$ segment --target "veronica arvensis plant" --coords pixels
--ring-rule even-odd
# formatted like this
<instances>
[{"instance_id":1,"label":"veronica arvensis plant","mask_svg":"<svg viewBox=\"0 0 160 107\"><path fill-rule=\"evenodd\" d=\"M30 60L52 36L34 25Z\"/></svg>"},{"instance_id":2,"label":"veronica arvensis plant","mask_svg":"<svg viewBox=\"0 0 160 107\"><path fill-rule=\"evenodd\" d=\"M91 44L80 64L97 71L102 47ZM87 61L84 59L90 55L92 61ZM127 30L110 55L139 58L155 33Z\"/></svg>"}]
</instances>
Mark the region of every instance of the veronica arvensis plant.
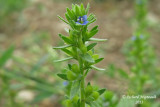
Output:
<instances>
[{"instance_id":1,"label":"veronica arvensis plant","mask_svg":"<svg viewBox=\"0 0 160 107\"><path fill-rule=\"evenodd\" d=\"M103 60L103 58L99 58L99 55L94 53L94 47L97 43L92 43L94 42L102 41L106 41L106 39L102 39L92 38L98 31L98 26L93 27L91 30L88 30L88 26L92 23L96 21L95 15L91 14L87 17L88 12L89 8L89 4L88 3L86 10L83 5L82 3L79 7L79 5L72 5L72 9L67 8L67 12L65 14L66 20L59 16L58 17L70 27L68 31L68 36L65 36L59 33L59 37L65 42L65 45L63 46L58 47L54 47L54 49L59 49L66 53L68 56L67 58L55 61L56 62L66 61L72 59L76 60L78 64L68 64L68 66L63 73L56 74L62 79L67 81L68 89L69 90L67 93L65 103L67 107L86 107L86 105L100 107L102 106L97 106L96 100L98 99L100 95L104 93L105 89L100 89L96 88L89 83L91 82L89 82L86 87L85 83L85 79L88 73L91 69L101 70L105 70L94 66L94 64L95 64ZM90 41L93 41L91 44Z\"/></svg>"}]
</instances>

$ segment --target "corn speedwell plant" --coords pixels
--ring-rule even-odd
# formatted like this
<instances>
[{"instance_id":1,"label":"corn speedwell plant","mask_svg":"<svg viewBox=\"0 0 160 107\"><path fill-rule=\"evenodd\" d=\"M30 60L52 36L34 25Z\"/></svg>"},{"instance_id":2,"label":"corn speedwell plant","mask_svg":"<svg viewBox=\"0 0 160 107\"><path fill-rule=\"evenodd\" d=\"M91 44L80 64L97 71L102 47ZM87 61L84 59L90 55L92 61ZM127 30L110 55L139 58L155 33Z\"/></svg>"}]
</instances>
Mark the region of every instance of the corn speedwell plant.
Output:
<instances>
[{"instance_id":1,"label":"corn speedwell plant","mask_svg":"<svg viewBox=\"0 0 160 107\"><path fill-rule=\"evenodd\" d=\"M100 89L96 88L89 83L91 82L89 82L86 87L85 83L85 79L87 75L88 72L92 69L101 70L105 70L94 66L94 64L95 64L103 60L103 58L99 58L99 55L95 54L93 49L94 47L97 43L88 43L91 41L97 41L95 42L102 41L106 41L106 39L102 39L92 38L98 31L98 26L93 27L91 30L88 30L88 26L92 23L96 21L95 15L91 14L87 17L88 12L89 8L89 4L88 3L86 10L83 5L82 3L79 7L79 5L72 5L72 9L67 8L67 12L65 14L67 21L61 17L57 16L64 22L71 27L68 31L68 36L65 36L59 33L59 37L65 42L65 45L63 46L58 47L54 47L54 49L59 49L66 53L68 56L67 58L55 61L56 62L66 61L72 59L76 60L78 62L75 64L68 64L68 67L61 73L57 74L59 77L68 82L69 92L67 92L65 103L67 107L82 107L91 106L102 107L96 103L96 101L99 97L99 96L105 92L105 89Z\"/></svg>"},{"instance_id":2,"label":"corn speedwell plant","mask_svg":"<svg viewBox=\"0 0 160 107\"><path fill-rule=\"evenodd\" d=\"M130 40L126 43L126 50L125 55L126 55L131 66L131 70L134 75L132 77L130 81L131 81L132 89L134 89L136 92L141 94L145 92L144 86L149 83L154 84L151 86L157 87L155 86L154 86L156 79L156 56L153 48L149 41L150 37L146 30L147 30L148 26L147 27L148 23L146 16L147 16L147 0L136 0L135 7L135 14L136 12L135 21L135 29L134 36L132 36Z\"/></svg>"}]
</instances>

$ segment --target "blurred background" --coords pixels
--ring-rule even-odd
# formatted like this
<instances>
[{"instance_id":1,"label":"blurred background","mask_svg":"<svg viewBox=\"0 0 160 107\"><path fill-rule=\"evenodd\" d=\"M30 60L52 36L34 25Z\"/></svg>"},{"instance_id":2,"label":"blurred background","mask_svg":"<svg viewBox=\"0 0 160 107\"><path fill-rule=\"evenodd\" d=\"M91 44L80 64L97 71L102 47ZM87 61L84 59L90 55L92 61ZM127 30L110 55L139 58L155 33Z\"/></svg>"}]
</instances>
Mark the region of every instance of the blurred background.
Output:
<instances>
[{"instance_id":1,"label":"blurred background","mask_svg":"<svg viewBox=\"0 0 160 107\"><path fill-rule=\"evenodd\" d=\"M67 34L64 29L69 27L57 18L57 14L63 17L67 7L71 8L71 3L76 3L78 4L82 2L86 6L89 1L90 5L90 11L88 12L95 14L97 21L92 25L99 25L99 32L95 37L102 38L108 38L107 42L100 43L96 47L96 52L100 54L101 57L105 57L103 61L96 66L106 68L106 71L102 72L93 71L89 73L87 80L94 84L98 84L99 87L106 88L116 94L117 98L120 99L122 95L127 92L129 85L128 81L116 73L116 68L121 68L129 74L122 73L123 76L131 74L129 67L126 63L126 57L123 53L123 48L126 42L133 36L134 26L133 28L135 13L135 0L83 0L79 1L75 0L0 0L0 107L63 107L62 102L63 104L65 85L63 81L55 75L62 70L66 66L68 62L58 63L53 63L53 60L59 59L65 57L64 53L52 49L52 47L62 45L63 43L58 36L58 33ZM153 46L158 61L160 57L160 10L160 0L148 0L147 6L147 11L148 27L147 31L150 36L149 44ZM156 88L151 90L159 95L160 93L160 87L156 87L159 83L154 82ZM158 74L156 74L159 78L159 64L157 63ZM154 102L160 102L160 98L157 98ZM146 107L152 107L154 106L143 106ZM160 107L157 104L155 107Z\"/></svg>"}]
</instances>

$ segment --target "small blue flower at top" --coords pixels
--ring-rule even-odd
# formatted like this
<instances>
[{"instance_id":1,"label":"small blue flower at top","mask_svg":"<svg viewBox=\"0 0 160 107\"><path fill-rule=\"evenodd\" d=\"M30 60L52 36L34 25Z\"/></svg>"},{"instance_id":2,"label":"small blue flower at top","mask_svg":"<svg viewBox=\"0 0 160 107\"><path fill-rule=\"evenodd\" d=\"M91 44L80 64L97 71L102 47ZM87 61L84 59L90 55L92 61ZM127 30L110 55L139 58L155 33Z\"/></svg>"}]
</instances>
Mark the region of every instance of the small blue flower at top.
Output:
<instances>
[{"instance_id":1,"label":"small blue flower at top","mask_svg":"<svg viewBox=\"0 0 160 107\"><path fill-rule=\"evenodd\" d=\"M87 19L87 15L83 15L85 16L81 16L78 18L76 23L82 25L86 25L88 23Z\"/></svg>"}]
</instances>

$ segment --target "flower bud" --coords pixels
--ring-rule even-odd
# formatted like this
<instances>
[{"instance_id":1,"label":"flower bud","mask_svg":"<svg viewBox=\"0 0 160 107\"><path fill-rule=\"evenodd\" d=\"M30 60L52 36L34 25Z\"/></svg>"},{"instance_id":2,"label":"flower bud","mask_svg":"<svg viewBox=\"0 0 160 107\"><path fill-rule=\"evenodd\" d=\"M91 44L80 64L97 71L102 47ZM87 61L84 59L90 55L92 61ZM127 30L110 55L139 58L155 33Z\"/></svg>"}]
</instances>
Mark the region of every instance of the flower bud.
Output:
<instances>
[{"instance_id":1,"label":"flower bud","mask_svg":"<svg viewBox=\"0 0 160 107\"><path fill-rule=\"evenodd\" d=\"M74 102L72 103L77 103L79 99L80 98L76 95L75 95L72 100Z\"/></svg>"},{"instance_id":2,"label":"flower bud","mask_svg":"<svg viewBox=\"0 0 160 107\"><path fill-rule=\"evenodd\" d=\"M99 96L99 93L96 91L95 90L92 94L92 97L95 99L93 100L97 100Z\"/></svg>"},{"instance_id":3,"label":"flower bud","mask_svg":"<svg viewBox=\"0 0 160 107\"><path fill-rule=\"evenodd\" d=\"M113 96L113 92L109 91L106 91L104 95L105 99L108 101L110 101L111 100Z\"/></svg>"},{"instance_id":4,"label":"flower bud","mask_svg":"<svg viewBox=\"0 0 160 107\"><path fill-rule=\"evenodd\" d=\"M74 73L78 73L79 72L79 68L77 64L73 64L72 66L72 70Z\"/></svg>"},{"instance_id":5,"label":"flower bud","mask_svg":"<svg viewBox=\"0 0 160 107\"><path fill-rule=\"evenodd\" d=\"M85 45L81 45L81 49L82 53L86 53L87 51L87 49Z\"/></svg>"},{"instance_id":6,"label":"flower bud","mask_svg":"<svg viewBox=\"0 0 160 107\"><path fill-rule=\"evenodd\" d=\"M75 73L71 71L68 71L67 74L67 78L70 80L75 80L76 78L77 77Z\"/></svg>"},{"instance_id":7,"label":"flower bud","mask_svg":"<svg viewBox=\"0 0 160 107\"><path fill-rule=\"evenodd\" d=\"M67 99L66 101L65 99L65 103L66 107L72 107L72 103L71 100Z\"/></svg>"},{"instance_id":8,"label":"flower bud","mask_svg":"<svg viewBox=\"0 0 160 107\"><path fill-rule=\"evenodd\" d=\"M92 86L90 85L88 85L85 90L86 96L88 96L92 94L93 90Z\"/></svg>"}]
</instances>

